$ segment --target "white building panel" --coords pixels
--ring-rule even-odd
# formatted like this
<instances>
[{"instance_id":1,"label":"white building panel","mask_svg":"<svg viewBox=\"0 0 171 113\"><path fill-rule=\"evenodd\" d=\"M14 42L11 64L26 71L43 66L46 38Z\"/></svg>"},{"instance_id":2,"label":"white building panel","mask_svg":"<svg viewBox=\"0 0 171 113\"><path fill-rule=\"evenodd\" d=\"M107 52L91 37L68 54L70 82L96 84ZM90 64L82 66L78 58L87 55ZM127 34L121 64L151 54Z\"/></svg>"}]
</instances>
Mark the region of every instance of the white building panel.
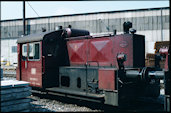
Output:
<instances>
[{"instance_id":1,"label":"white building panel","mask_svg":"<svg viewBox=\"0 0 171 113\"><path fill-rule=\"evenodd\" d=\"M57 18L55 17L51 18L49 18L49 23L55 23L57 20Z\"/></svg>"},{"instance_id":2,"label":"white building panel","mask_svg":"<svg viewBox=\"0 0 171 113\"><path fill-rule=\"evenodd\" d=\"M128 12L124 14L124 17L131 18L133 13L134 12Z\"/></svg>"},{"instance_id":3,"label":"white building panel","mask_svg":"<svg viewBox=\"0 0 171 113\"><path fill-rule=\"evenodd\" d=\"M48 18L44 18L46 19L38 19L36 22L36 24L44 24L48 23Z\"/></svg>"},{"instance_id":4,"label":"white building panel","mask_svg":"<svg viewBox=\"0 0 171 113\"><path fill-rule=\"evenodd\" d=\"M36 20L30 20L30 25L35 24L36 24Z\"/></svg>"},{"instance_id":5,"label":"white building panel","mask_svg":"<svg viewBox=\"0 0 171 113\"><path fill-rule=\"evenodd\" d=\"M146 42L146 53L149 53L154 54L155 52L154 45L155 47L155 41L150 41L152 42Z\"/></svg>"},{"instance_id":6,"label":"white building panel","mask_svg":"<svg viewBox=\"0 0 171 113\"><path fill-rule=\"evenodd\" d=\"M165 41L169 41L170 39L170 30L163 30L163 40Z\"/></svg>"},{"instance_id":7,"label":"white building panel","mask_svg":"<svg viewBox=\"0 0 171 113\"><path fill-rule=\"evenodd\" d=\"M63 22L64 21L64 17L58 17L60 18L55 18L56 20L56 22Z\"/></svg>"},{"instance_id":8,"label":"white building panel","mask_svg":"<svg viewBox=\"0 0 171 113\"><path fill-rule=\"evenodd\" d=\"M96 14L96 18L97 20L102 19L109 19L103 15L105 14Z\"/></svg>"},{"instance_id":9,"label":"white building panel","mask_svg":"<svg viewBox=\"0 0 171 113\"><path fill-rule=\"evenodd\" d=\"M153 12L154 11L149 10L151 11L145 11L145 16L152 16Z\"/></svg>"},{"instance_id":10,"label":"white building panel","mask_svg":"<svg viewBox=\"0 0 171 113\"><path fill-rule=\"evenodd\" d=\"M163 9L162 11L162 15L169 15L170 14L170 10L166 9Z\"/></svg>"},{"instance_id":11,"label":"white building panel","mask_svg":"<svg viewBox=\"0 0 171 113\"><path fill-rule=\"evenodd\" d=\"M77 21L81 21L85 19L86 18L82 18L82 15L78 15L76 19Z\"/></svg>"},{"instance_id":12,"label":"white building panel","mask_svg":"<svg viewBox=\"0 0 171 113\"><path fill-rule=\"evenodd\" d=\"M9 40L5 39L7 40L1 40L1 57L4 56L2 57L8 59L6 60L10 62L10 64L17 63L17 52L12 52L12 46L17 46L17 42L16 44L17 39L7 39Z\"/></svg>"}]
</instances>

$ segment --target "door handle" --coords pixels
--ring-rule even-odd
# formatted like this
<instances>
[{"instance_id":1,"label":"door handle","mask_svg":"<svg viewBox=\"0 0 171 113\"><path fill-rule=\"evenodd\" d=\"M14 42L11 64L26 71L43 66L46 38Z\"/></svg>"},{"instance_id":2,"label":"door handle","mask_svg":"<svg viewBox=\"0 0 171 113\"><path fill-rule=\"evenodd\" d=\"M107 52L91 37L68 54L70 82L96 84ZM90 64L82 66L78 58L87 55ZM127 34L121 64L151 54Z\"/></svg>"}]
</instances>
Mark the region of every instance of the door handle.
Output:
<instances>
[{"instance_id":1,"label":"door handle","mask_svg":"<svg viewBox=\"0 0 171 113\"><path fill-rule=\"evenodd\" d=\"M27 61L25 61L25 70L27 67Z\"/></svg>"},{"instance_id":2,"label":"door handle","mask_svg":"<svg viewBox=\"0 0 171 113\"><path fill-rule=\"evenodd\" d=\"M46 73L45 72L45 56L42 56L42 74Z\"/></svg>"}]
</instances>

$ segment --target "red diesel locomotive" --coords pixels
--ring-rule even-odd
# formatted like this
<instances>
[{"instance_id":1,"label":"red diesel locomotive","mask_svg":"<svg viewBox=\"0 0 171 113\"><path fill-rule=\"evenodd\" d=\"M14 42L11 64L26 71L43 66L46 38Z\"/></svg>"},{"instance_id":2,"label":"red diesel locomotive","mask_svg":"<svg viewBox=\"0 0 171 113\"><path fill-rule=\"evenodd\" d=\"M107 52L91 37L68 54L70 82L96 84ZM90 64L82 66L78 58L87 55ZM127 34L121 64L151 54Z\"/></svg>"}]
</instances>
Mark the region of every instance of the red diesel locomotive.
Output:
<instances>
[{"instance_id":1,"label":"red diesel locomotive","mask_svg":"<svg viewBox=\"0 0 171 113\"><path fill-rule=\"evenodd\" d=\"M30 35L22 37L17 40L18 46L18 56L17 79L18 80L28 81L33 88L39 88L44 90L48 92L52 92L58 94L63 94L66 96L75 98L80 97L83 99L96 100L96 101L100 100L102 103L114 106L122 106L126 102L131 102L137 98L142 97L158 97L160 94L160 79L163 79L165 75L165 72L159 68L153 67L145 67L145 36L135 34L136 30L132 30L130 34L128 29L132 27L132 23L126 21L123 25L124 30L124 34L117 35L115 34L113 35L109 34L101 36L90 36L89 32L85 30L81 30L69 28L61 29L55 31L49 32L43 32L38 34Z\"/></svg>"}]
</instances>

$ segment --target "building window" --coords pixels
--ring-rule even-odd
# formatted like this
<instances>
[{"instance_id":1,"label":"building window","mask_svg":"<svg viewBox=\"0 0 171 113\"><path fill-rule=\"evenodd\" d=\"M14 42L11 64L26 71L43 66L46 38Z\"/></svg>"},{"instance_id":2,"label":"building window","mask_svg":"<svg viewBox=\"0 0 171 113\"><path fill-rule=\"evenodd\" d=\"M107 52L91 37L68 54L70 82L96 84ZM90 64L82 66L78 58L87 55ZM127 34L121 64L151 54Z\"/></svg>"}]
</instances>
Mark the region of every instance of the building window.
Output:
<instances>
[{"instance_id":1,"label":"building window","mask_svg":"<svg viewBox=\"0 0 171 113\"><path fill-rule=\"evenodd\" d=\"M17 53L17 46L12 46L12 53Z\"/></svg>"}]
</instances>

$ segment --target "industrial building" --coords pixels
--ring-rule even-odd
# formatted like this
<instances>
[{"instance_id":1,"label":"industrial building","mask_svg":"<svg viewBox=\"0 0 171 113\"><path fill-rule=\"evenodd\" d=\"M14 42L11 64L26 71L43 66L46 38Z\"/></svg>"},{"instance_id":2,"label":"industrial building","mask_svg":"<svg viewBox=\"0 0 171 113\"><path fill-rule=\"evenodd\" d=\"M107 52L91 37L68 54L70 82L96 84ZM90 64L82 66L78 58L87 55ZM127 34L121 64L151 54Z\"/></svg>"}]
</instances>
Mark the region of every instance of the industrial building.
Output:
<instances>
[{"instance_id":1,"label":"industrial building","mask_svg":"<svg viewBox=\"0 0 171 113\"><path fill-rule=\"evenodd\" d=\"M125 21L129 21L133 23L133 27L137 32L135 33L145 35L145 44L146 48L145 52L148 53L154 53L154 45L156 41L168 41L170 40L169 29L170 20L169 16L169 7L164 7L160 8L151 8L145 9L125 10L119 11L97 12L91 13L73 14L69 15L51 16L42 17L34 18L26 18L26 33L27 35L39 32L42 32L42 28L46 28L46 31L51 31L55 30L57 26L63 26L64 28L71 24L72 28L79 29L84 29L90 31L91 35L108 34L110 33L113 34L114 30L117 30L117 34L119 34L123 33L123 24ZM10 63L11 64L17 63L17 44L16 42L18 37L19 39L23 33L23 20L21 19L15 19L11 20L2 20L1 23L1 57L3 57L7 59Z\"/></svg>"}]
</instances>

